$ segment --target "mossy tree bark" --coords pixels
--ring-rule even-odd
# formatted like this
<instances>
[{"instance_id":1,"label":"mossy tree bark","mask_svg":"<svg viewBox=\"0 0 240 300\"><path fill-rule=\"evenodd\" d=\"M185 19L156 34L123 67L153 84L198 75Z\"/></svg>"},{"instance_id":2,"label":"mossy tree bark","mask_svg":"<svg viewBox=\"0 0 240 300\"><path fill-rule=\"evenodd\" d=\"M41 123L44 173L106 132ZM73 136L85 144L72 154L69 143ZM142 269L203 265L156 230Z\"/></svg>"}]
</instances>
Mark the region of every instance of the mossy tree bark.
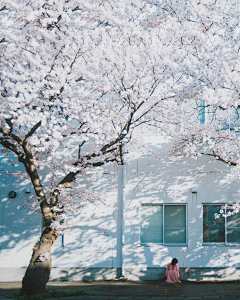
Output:
<instances>
[{"instance_id":1,"label":"mossy tree bark","mask_svg":"<svg viewBox=\"0 0 240 300\"><path fill-rule=\"evenodd\" d=\"M55 231L45 227L38 243L34 246L32 256L24 277L22 281L22 288L20 294L23 295L30 295L44 292L46 288L46 285L49 280L51 269L51 248L58 235Z\"/></svg>"}]
</instances>

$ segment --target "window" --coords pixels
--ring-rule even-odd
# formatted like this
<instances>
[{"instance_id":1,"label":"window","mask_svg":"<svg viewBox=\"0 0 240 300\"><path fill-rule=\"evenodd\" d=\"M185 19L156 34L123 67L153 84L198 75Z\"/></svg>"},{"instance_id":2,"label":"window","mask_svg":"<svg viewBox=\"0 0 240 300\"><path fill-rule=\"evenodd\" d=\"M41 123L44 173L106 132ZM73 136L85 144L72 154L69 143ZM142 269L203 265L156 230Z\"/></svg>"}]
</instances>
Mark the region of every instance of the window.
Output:
<instances>
[{"instance_id":1,"label":"window","mask_svg":"<svg viewBox=\"0 0 240 300\"><path fill-rule=\"evenodd\" d=\"M240 243L240 216L239 214L235 214L231 216L229 216L226 218L227 222L227 242L230 243ZM227 211L228 213L228 210Z\"/></svg>"},{"instance_id":2,"label":"window","mask_svg":"<svg viewBox=\"0 0 240 300\"><path fill-rule=\"evenodd\" d=\"M141 217L140 221L141 231L141 243L151 243L174 244L186 244L187 239L186 238L186 205L163 205L143 204L140 211Z\"/></svg>"},{"instance_id":3,"label":"window","mask_svg":"<svg viewBox=\"0 0 240 300\"><path fill-rule=\"evenodd\" d=\"M217 219L214 214L219 214L222 205L203 205L203 242L208 243L216 242L217 243L221 243L225 242L225 219L222 215Z\"/></svg>"},{"instance_id":4,"label":"window","mask_svg":"<svg viewBox=\"0 0 240 300\"><path fill-rule=\"evenodd\" d=\"M186 243L186 209L185 205L165 205L164 208L164 225L165 223L164 230L164 243L165 243L177 244Z\"/></svg>"},{"instance_id":5,"label":"window","mask_svg":"<svg viewBox=\"0 0 240 300\"><path fill-rule=\"evenodd\" d=\"M230 211L225 204L213 204L209 205L205 204L207 205L203 205L203 243L240 243L240 214L236 214L231 216L224 217L221 214L219 218L216 218L216 214L219 214L221 209L223 210L224 216Z\"/></svg>"},{"instance_id":6,"label":"window","mask_svg":"<svg viewBox=\"0 0 240 300\"><path fill-rule=\"evenodd\" d=\"M222 126L222 130L234 131L238 136L240 133L240 110L237 106L236 108L232 107L228 109L222 107L214 108L215 107L209 105L205 105L205 109L203 106L202 108L202 112L206 111L205 112L205 117L201 119L200 118L201 123L206 121L208 123L212 123L218 122L220 127L221 124Z\"/></svg>"}]
</instances>

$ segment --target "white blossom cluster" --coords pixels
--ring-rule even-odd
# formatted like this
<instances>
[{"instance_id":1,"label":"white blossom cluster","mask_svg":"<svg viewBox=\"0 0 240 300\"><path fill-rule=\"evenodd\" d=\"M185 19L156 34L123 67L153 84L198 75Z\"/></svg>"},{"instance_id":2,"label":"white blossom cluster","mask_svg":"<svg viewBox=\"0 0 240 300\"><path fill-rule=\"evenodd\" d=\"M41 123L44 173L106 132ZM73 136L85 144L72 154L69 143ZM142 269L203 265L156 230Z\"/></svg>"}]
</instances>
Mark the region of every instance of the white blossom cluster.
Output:
<instances>
[{"instance_id":1,"label":"white blossom cluster","mask_svg":"<svg viewBox=\"0 0 240 300\"><path fill-rule=\"evenodd\" d=\"M122 145L130 143L138 151L142 144L136 144L137 138L132 139L134 129L139 126L148 125L158 127L161 132L170 136L189 154L201 153L199 143L204 140L210 150L217 146L217 152L230 161L235 154L229 154L229 148L220 143L222 134L219 130L219 124L211 123L211 130L208 125L200 126L193 117L182 108L186 99L202 99L209 105L226 109L239 106L239 11L230 10L226 13L216 1L192 0L177 1L115 0L104 1L62 0L57 1L43 0L30 2L25 0L0 0L0 24L1 28L0 47L1 88L0 107L0 144L16 154L19 160L27 153L31 163L39 170L48 170L50 180L42 182L45 193L52 192L68 174L85 174L89 168L109 163L123 163ZM229 132L229 142L236 146L236 137ZM64 194L64 208L73 198ZM182 121L182 117L188 118Z\"/></svg>"}]
</instances>

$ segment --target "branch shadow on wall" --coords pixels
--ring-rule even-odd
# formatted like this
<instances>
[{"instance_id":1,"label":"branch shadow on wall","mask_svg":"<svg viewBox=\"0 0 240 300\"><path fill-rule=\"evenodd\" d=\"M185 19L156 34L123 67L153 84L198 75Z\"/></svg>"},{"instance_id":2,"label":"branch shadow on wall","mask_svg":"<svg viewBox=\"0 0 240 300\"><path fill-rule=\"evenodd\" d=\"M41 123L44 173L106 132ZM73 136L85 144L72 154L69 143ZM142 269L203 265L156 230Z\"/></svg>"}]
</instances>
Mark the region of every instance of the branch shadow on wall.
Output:
<instances>
[{"instance_id":1,"label":"branch shadow on wall","mask_svg":"<svg viewBox=\"0 0 240 300\"><path fill-rule=\"evenodd\" d=\"M181 275L182 279L200 280L204 278L209 280L216 279L222 280L226 278L235 279L238 273L240 254L237 246L214 245L206 246L202 244L202 203L213 202L226 202L230 194L236 192L231 190L231 184L224 179L224 175L214 170L215 166L221 169L220 163L204 159L201 164L179 157L168 159L157 160L149 156L143 160L135 160L129 163L128 167L127 183L125 191L126 196L124 212L125 229L124 262L123 269L130 280L164 280L165 268L174 256L178 258ZM118 269L121 268L117 254L117 226L118 192L116 170L100 168L88 179L79 178L81 184L90 185L93 191L104 195L104 201L97 204L90 204L76 216L75 225L69 230L64 233L64 241L60 236L53 247L52 256L53 260L51 280L108 280L116 278ZM9 260L13 268L26 268L30 259L33 244L38 240L41 229L41 215L25 209L17 210L17 206L24 205L25 201L24 189L29 186L28 182L18 179L13 180L9 177L2 188L1 209L1 267L9 267ZM160 244L142 245L140 239L140 226L139 209L143 203L166 203L176 204L183 203L187 204L187 216L188 237L187 246L178 247L174 246L168 247ZM7 197L8 189L20 191L17 198L11 199ZM215 199L209 199L209 190L213 190ZM192 187L197 187L197 193L192 195Z\"/></svg>"}]
</instances>

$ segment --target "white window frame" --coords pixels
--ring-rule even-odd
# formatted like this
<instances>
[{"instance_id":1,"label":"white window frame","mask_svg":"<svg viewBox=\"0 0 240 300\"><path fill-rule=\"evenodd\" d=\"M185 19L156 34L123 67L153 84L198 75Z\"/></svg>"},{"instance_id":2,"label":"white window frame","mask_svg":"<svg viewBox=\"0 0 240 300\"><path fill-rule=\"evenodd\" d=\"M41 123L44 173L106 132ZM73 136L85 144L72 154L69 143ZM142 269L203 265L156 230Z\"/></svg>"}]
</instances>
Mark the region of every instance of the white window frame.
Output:
<instances>
[{"instance_id":1,"label":"white window frame","mask_svg":"<svg viewBox=\"0 0 240 300\"><path fill-rule=\"evenodd\" d=\"M227 239L228 228L227 223L227 216L224 217L225 233L225 242L206 242L202 241L202 244L205 245L240 245L240 242L228 242ZM203 213L203 209L204 205L215 206L221 206L224 210L225 211L224 214L226 215L227 204L228 205L233 205L235 204L219 203L203 203L202 206L202 211ZM202 240L204 237L204 220L202 217ZM228 227L231 228L235 228L233 227ZM235 227L238 228L240 227Z\"/></svg>"},{"instance_id":2,"label":"white window frame","mask_svg":"<svg viewBox=\"0 0 240 300\"><path fill-rule=\"evenodd\" d=\"M187 204L185 203L173 203L175 204L169 203L141 203L139 215L139 236L140 244L143 245L147 246L150 245L163 245L172 247L175 246L187 246L188 244L188 233L187 214L188 216L187 209ZM163 237L163 241L162 243L158 243L150 242L145 243L141 241L141 208L144 206L162 206L163 208L163 233L162 231ZM186 225L185 229L186 231L185 235L186 239L186 243L165 243L165 236L164 232L165 226L165 206L181 206L185 206L185 218ZM175 228L178 229L183 229L181 228Z\"/></svg>"}]
</instances>

